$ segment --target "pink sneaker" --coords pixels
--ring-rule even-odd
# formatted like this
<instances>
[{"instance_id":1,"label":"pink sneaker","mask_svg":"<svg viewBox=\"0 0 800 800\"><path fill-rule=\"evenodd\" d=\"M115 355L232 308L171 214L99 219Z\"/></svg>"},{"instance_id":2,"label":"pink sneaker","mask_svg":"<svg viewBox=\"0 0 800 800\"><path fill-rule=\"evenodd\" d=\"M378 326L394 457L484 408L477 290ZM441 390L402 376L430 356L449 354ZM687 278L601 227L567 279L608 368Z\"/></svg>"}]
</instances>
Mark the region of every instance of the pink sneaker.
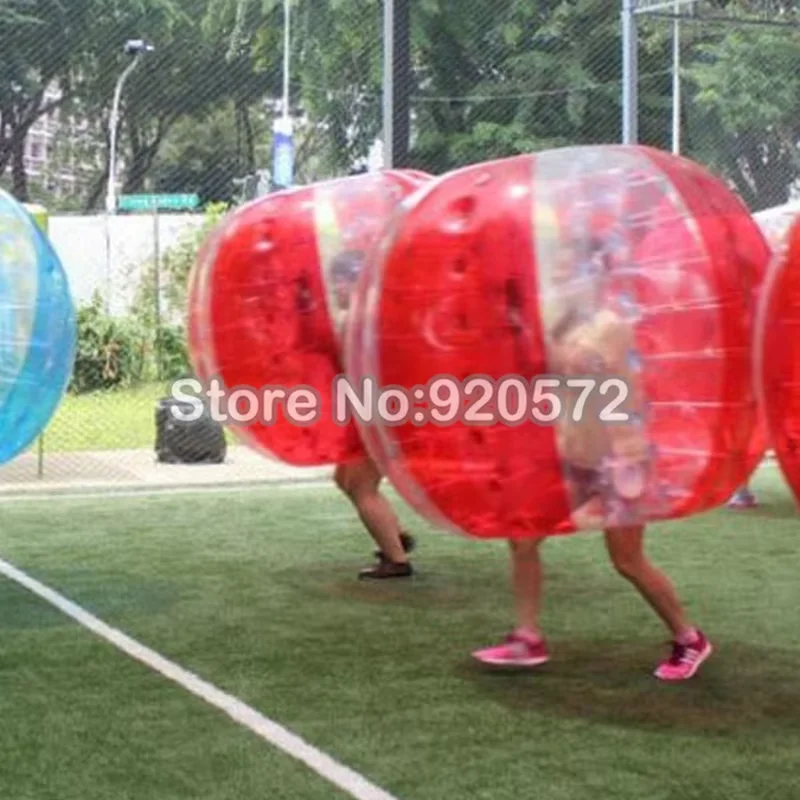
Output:
<instances>
[{"instance_id":1,"label":"pink sneaker","mask_svg":"<svg viewBox=\"0 0 800 800\"><path fill-rule=\"evenodd\" d=\"M545 642L541 640L537 641L523 634L511 633L503 644L473 652L473 657L486 666L516 668L533 668L549 661L549 656Z\"/></svg>"},{"instance_id":2,"label":"pink sneaker","mask_svg":"<svg viewBox=\"0 0 800 800\"><path fill-rule=\"evenodd\" d=\"M671 656L660 664L654 673L657 678L663 681L679 681L691 679L697 672L702 664L712 653L713 649L710 643L702 632L698 631L698 639L690 645L683 645L673 642Z\"/></svg>"}]
</instances>

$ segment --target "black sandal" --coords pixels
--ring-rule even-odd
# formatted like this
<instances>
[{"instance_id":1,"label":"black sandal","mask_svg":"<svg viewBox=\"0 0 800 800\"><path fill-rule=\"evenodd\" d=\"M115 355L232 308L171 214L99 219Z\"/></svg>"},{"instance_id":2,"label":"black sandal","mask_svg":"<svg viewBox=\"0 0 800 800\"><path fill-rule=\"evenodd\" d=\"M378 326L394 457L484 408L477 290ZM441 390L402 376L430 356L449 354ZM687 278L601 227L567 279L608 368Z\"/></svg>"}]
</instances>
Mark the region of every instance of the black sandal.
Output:
<instances>
[{"instance_id":1,"label":"black sandal","mask_svg":"<svg viewBox=\"0 0 800 800\"><path fill-rule=\"evenodd\" d=\"M405 578L413 576L413 569L410 563L399 563L393 562L387 558L383 553L378 554L378 562L376 565L362 569L359 573L359 579L363 580L368 579L377 580L397 578Z\"/></svg>"},{"instance_id":2,"label":"black sandal","mask_svg":"<svg viewBox=\"0 0 800 800\"><path fill-rule=\"evenodd\" d=\"M409 554L415 550L416 546L416 540L412 535L405 533L400 533L400 539L403 549L406 554ZM374 556L379 559L383 557L383 553L380 551L375 551Z\"/></svg>"}]
</instances>

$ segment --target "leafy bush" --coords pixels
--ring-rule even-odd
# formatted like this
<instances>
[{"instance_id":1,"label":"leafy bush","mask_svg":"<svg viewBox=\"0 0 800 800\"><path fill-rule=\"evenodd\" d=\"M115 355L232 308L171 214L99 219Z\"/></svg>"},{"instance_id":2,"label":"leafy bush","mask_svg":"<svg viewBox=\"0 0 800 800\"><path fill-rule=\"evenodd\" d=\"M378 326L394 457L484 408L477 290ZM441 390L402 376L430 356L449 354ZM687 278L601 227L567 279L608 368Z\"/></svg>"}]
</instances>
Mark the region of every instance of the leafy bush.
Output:
<instances>
[{"instance_id":1,"label":"leafy bush","mask_svg":"<svg viewBox=\"0 0 800 800\"><path fill-rule=\"evenodd\" d=\"M227 204L209 204L205 210L205 218L199 227L187 231L174 246L161 255L159 275L162 326L179 325L185 320L187 309L187 292L189 276L197 258L200 248L212 231L228 211ZM134 314L154 331L156 326L155 311L155 262L149 261L145 266L134 300Z\"/></svg>"},{"instance_id":2,"label":"leafy bush","mask_svg":"<svg viewBox=\"0 0 800 800\"><path fill-rule=\"evenodd\" d=\"M157 336L156 357L160 366L157 376L160 380L174 380L184 376L190 372L190 367L186 337L185 327L178 325L171 326L163 326Z\"/></svg>"},{"instance_id":3,"label":"leafy bush","mask_svg":"<svg viewBox=\"0 0 800 800\"><path fill-rule=\"evenodd\" d=\"M159 266L160 302L160 324L157 325L155 295L155 263L151 260L145 265L135 296L131 315L125 318L111 319L103 316L98 305L82 310L84 320L79 333L82 351L96 354L91 358L84 356L81 378L75 381L75 392L125 385L125 381L173 380L191 373L184 323L187 311L187 292L189 275L204 241L228 210L226 204L210 204L206 209L204 222L197 228L187 231L176 245L162 254ZM124 370L110 354L111 364L106 368L97 353L103 353L103 336L119 345L118 338L124 338L126 346L109 347L114 353L125 351ZM124 376L117 382L103 377L104 371L116 375L120 368ZM128 357L129 351L136 354L136 358ZM98 336L98 326L104 335ZM127 370L129 364L136 369Z\"/></svg>"},{"instance_id":4,"label":"leafy bush","mask_svg":"<svg viewBox=\"0 0 800 800\"><path fill-rule=\"evenodd\" d=\"M106 314L99 295L95 294L91 302L77 311L78 338L76 358L69 390L75 393L81 393L129 386L144 380L148 356L148 335L140 322L134 318L116 318Z\"/></svg>"},{"instance_id":5,"label":"leafy bush","mask_svg":"<svg viewBox=\"0 0 800 800\"><path fill-rule=\"evenodd\" d=\"M106 314L99 296L95 295L92 302L77 311L78 337L76 358L69 391L77 394L130 387L140 383L158 380L172 381L189 373L190 369L185 331L181 325L163 326L158 336L136 316L114 317Z\"/></svg>"}]
</instances>

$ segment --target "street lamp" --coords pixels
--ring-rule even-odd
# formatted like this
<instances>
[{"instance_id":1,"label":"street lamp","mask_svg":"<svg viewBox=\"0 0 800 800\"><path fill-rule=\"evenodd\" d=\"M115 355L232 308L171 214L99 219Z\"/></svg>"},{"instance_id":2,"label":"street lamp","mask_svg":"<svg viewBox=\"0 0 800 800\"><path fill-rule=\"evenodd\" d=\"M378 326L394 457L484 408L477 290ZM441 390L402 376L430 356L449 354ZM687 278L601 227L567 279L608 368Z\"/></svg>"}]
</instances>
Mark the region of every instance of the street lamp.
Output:
<instances>
[{"instance_id":1,"label":"street lamp","mask_svg":"<svg viewBox=\"0 0 800 800\"><path fill-rule=\"evenodd\" d=\"M113 99L109 125L109 164L107 182L105 226L106 250L106 313L110 313L111 283L111 245L110 216L116 212L117 203L116 194L117 148L117 132L119 121L119 107L124 84L128 77L136 67L144 54L153 51L153 46L141 39L127 40L124 46L124 53L133 59L122 72L117 82Z\"/></svg>"},{"instance_id":2,"label":"street lamp","mask_svg":"<svg viewBox=\"0 0 800 800\"><path fill-rule=\"evenodd\" d=\"M153 51L153 46L143 40L128 40L124 46L124 53L133 58L121 74L116 84L109 124L110 150L107 194L106 199L106 209L109 214L113 214L116 210L116 166L117 132L119 120L119 109L123 87L128 77L136 67L144 54Z\"/></svg>"}]
</instances>

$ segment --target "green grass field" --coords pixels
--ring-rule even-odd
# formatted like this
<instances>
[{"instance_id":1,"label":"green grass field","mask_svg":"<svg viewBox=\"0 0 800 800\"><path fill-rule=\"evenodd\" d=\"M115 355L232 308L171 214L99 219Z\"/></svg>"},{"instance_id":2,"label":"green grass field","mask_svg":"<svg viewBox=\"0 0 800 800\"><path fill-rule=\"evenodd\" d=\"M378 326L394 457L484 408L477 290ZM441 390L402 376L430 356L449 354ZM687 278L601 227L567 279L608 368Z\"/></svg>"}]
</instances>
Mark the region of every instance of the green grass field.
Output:
<instances>
[{"instance_id":1,"label":"green grass field","mask_svg":"<svg viewBox=\"0 0 800 800\"><path fill-rule=\"evenodd\" d=\"M152 448L155 431L155 403L166 394L165 386L158 384L146 384L137 388L80 395L66 395L45 433L46 449L53 452L65 451Z\"/></svg>"},{"instance_id":2,"label":"green grass field","mask_svg":"<svg viewBox=\"0 0 800 800\"><path fill-rule=\"evenodd\" d=\"M167 386L155 383L143 385L135 388L81 395L67 395L44 434L45 452L64 452L124 449L152 449L155 437L155 403L170 393ZM226 431L229 443L233 442L233 436Z\"/></svg>"},{"instance_id":3,"label":"green grass field","mask_svg":"<svg viewBox=\"0 0 800 800\"><path fill-rule=\"evenodd\" d=\"M718 648L695 682L669 687L649 677L667 638L654 617L607 565L600 536L586 535L548 542L545 626L551 638L554 660L536 675L485 674L470 662L469 651L505 633L511 621L505 546L438 535L405 510L405 521L420 537L416 579L406 583L364 585L354 578L372 548L351 510L333 490L265 490L251 493L6 503L0 513L0 555L108 622L238 697L403 800L516 800L521 797L551 800L740 800L797 798L800 769L800 524L794 507L774 468L766 468L754 483L764 507L744 514L724 510L652 529L650 552L673 577L691 610ZM346 797L325 781L212 708L98 639L17 585L0 578L0 797L21 800L298 799Z\"/></svg>"}]
</instances>

